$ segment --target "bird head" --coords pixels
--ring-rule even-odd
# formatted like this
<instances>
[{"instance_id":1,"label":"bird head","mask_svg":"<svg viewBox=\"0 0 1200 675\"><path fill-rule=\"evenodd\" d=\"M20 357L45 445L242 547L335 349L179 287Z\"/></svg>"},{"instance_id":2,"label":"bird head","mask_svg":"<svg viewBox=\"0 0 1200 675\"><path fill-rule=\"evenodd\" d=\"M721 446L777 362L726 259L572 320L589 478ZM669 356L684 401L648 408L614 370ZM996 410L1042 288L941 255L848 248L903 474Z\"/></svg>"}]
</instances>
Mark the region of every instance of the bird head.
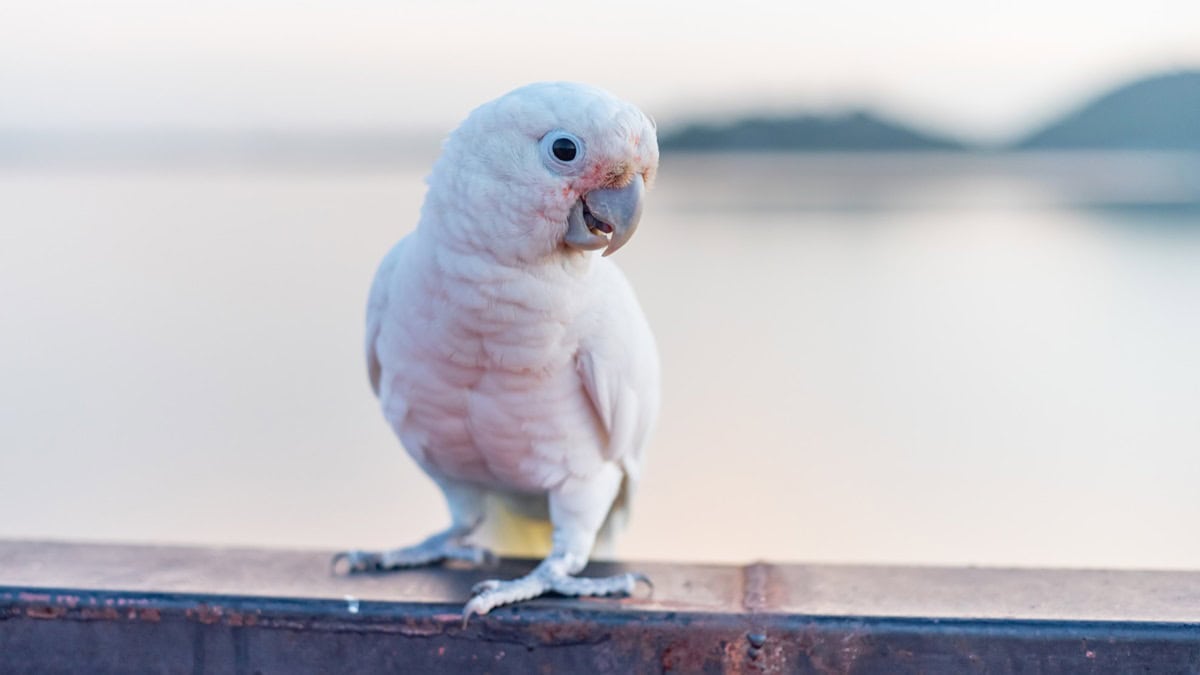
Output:
<instances>
[{"instance_id":1,"label":"bird head","mask_svg":"<svg viewBox=\"0 0 1200 675\"><path fill-rule=\"evenodd\" d=\"M455 214L439 218L434 226L461 240L488 247L494 255L507 253L523 260L560 251L590 251L603 249L606 256L623 247L634 234L641 216L644 193L657 170L658 152L655 124L637 108L596 87L573 83L539 83L522 87L477 108L448 138L430 179L423 224L432 212Z\"/></svg>"}]
</instances>

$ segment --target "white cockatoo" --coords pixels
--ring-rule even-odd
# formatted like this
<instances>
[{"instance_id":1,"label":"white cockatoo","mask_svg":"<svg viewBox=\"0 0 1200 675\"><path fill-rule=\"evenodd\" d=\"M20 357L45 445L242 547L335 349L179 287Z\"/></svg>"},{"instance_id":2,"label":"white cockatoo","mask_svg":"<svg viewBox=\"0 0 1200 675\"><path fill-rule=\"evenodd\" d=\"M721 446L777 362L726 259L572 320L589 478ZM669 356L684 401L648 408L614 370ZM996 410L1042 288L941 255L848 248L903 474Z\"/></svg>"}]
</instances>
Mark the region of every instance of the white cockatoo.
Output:
<instances>
[{"instance_id":1,"label":"white cockatoo","mask_svg":"<svg viewBox=\"0 0 1200 675\"><path fill-rule=\"evenodd\" d=\"M607 256L627 244L638 225L645 191L659 164L655 125L637 108L598 88L572 83L541 83L523 87L477 108L446 141L430 176L418 227L385 256L369 293L365 347L370 379L385 416L407 451L444 492L452 525L416 545L380 552L350 551L334 560L350 572L418 566L449 559L482 562L491 554L467 539L503 503L532 506L551 522L550 553L529 575L511 581L492 580L476 585L463 617L552 592L572 597L632 593L642 574L580 579L601 529L623 514L642 466L644 450L660 404L660 371L655 341L628 281Z\"/></svg>"}]
</instances>

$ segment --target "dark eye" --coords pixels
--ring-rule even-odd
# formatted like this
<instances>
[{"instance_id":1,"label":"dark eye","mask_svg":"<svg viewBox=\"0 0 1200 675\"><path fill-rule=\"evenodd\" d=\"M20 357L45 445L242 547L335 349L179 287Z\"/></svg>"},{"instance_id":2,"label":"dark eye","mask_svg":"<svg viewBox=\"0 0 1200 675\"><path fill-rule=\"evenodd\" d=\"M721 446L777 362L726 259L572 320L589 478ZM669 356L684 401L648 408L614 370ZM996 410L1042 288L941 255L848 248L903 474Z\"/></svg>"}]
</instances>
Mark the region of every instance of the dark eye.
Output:
<instances>
[{"instance_id":1,"label":"dark eye","mask_svg":"<svg viewBox=\"0 0 1200 675\"><path fill-rule=\"evenodd\" d=\"M546 133L539 141L539 151L543 164L552 172L564 176L573 175L586 168L587 146L584 141L570 132L562 129L555 129Z\"/></svg>"},{"instance_id":2,"label":"dark eye","mask_svg":"<svg viewBox=\"0 0 1200 675\"><path fill-rule=\"evenodd\" d=\"M569 138L559 137L553 141L551 148L552 153L556 159L565 162L573 161L577 155L578 148L575 142Z\"/></svg>"}]
</instances>

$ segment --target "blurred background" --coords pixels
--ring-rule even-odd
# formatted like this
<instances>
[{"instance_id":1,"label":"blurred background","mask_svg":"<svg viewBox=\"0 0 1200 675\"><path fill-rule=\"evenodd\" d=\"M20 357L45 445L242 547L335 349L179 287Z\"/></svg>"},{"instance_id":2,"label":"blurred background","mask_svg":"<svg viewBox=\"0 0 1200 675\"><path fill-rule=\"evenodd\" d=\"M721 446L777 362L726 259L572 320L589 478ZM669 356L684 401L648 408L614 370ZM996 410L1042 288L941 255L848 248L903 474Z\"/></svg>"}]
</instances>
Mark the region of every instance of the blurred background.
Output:
<instances>
[{"instance_id":1,"label":"blurred background","mask_svg":"<svg viewBox=\"0 0 1200 675\"><path fill-rule=\"evenodd\" d=\"M618 255L658 335L665 368L664 408L631 526L619 551L627 558L741 562L754 559L888 563L1200 568L1200 4L1183 2L1009 1L642 3L375 2L7 1L0 15L0 537L336 548L407 545L447 522L440 496L396 443L369 393L360 346L365 295L377 262L393 242L413 228L437 142L475 105L531 80L570 79L596 83L638 104L659 122L663 163L638 237Z\"/></svg>"}]
</instances>

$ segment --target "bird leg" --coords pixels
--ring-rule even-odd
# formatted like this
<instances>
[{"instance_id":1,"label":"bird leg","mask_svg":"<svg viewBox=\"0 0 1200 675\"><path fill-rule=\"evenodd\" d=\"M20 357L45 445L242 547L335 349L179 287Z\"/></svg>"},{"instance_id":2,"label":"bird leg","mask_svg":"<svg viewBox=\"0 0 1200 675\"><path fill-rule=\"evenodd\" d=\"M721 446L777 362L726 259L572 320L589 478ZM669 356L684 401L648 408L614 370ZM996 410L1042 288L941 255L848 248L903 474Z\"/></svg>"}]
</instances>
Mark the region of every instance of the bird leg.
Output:
<instances>
[{"instance_id":1,"label":"bird leg","mask_svg":"<svg viewBox=\"0 0 1200 675\"><path fill-rule=\"evenodd\" d=\"M495 555L485 548L465 543L464 540L476 527L464 528L455 524L448 528L429 537L415 545L380 551L368 551L354 550L338 553L333 560L334 570L340 573L354 573L390 570L422 566L449 560L465 561L476 566L494 563Z\"/></svg>"},{"instance_id":2,"label":"bird leg","mask_svg":"<svg viewBox=\"0 0 1200 675\"><path fill-rule=\"evenodd\" d=\"M390 570L423 566L449 560L466 562L475 565L491 565L497 560L492 551L466 542L466 538L476 530L483 520L483 495L475 487L439 481L452 515L452 526L432 535L415 545L382 551L367 551L353 550L336 554L332 562L335 573L355 573Z\"/></svg>"},{"instance_id":3,"label":"bird leg","mask_svg":"<svg viewBox=\"0 0 1200 675\"><path fill-rule=\"evenodd\" d=\"M577 577L567 570L572 568L566 557L552 554L527 575L509 581L486 580L475 585L472 590L473 596L464 607L463 614L464 623L473 615L484 615L496 607L539 597L551 592L570 597L623 595L631 595L639 582L652 588L651 582L646 575L639 573L626 573L609 577L591 578Z\"/></svg>"},{"instance_id":4,"label":"bird leg","mask_svg":"<svg viewBox=\"0 0 1200 675\"><path fill-rule=\"evenodd\" d=\"M551 592L566 596L603 596L633 593L639 581L651 587L649 579L641 573L628 573L602 578L583 578L574 576L585 568L596 537L610 509L622 479L622 473L613 466L585 479L570 479L549 495L550 516L553 527L552 553L530 573L514 580L486 580L473 587L473 596L462 609L464 623L474 614L483 615L496 607L538 597Z\"/></svg>"}]
</instances>

